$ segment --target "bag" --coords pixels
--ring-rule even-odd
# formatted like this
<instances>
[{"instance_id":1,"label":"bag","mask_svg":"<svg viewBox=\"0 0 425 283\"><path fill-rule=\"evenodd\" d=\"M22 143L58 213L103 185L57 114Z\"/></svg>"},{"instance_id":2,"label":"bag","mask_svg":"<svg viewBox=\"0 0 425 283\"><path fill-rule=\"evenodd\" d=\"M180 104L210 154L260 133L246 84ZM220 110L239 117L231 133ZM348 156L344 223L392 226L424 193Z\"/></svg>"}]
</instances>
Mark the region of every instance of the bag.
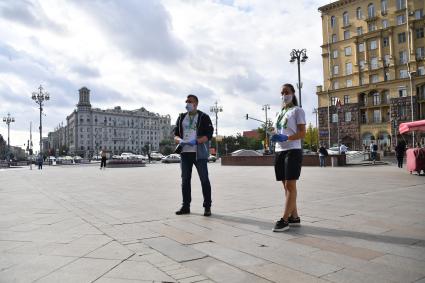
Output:
<instances>
[{"instance_id":1,"label":"bag","mask_svg":"<svg viewBox=\"0 0 425 283\"><path fill-rule=\"evenodd\" d=\"M174 152L176 154L180 154L182 152L183 148L183 146L179 144L178 144L175 149Z\"/></svg>"}]
</instances>

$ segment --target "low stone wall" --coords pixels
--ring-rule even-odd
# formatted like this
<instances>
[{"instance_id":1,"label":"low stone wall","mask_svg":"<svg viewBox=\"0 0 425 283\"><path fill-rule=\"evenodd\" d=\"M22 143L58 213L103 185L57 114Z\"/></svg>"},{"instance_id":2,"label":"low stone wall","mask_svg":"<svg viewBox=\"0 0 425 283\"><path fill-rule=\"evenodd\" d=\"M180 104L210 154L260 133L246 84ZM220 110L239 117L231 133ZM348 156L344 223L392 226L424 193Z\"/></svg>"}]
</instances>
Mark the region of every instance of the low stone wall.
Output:
<instances>
[{"instance_id":1,"label":"low stone wall","mask_svg":"<svg viewBox=\"0 0 425 283\"><path fill-rule=\"evenodd\" d=\"M228 166L273 166L274 162L274 155L267 155L263 156L221 156L221 165ZM346 155L329 155L326 159L326 166L346 166ZM309 155L303 155L303 162L302 166L319 166L319 155Z\"/></svg>"}]
</instances>

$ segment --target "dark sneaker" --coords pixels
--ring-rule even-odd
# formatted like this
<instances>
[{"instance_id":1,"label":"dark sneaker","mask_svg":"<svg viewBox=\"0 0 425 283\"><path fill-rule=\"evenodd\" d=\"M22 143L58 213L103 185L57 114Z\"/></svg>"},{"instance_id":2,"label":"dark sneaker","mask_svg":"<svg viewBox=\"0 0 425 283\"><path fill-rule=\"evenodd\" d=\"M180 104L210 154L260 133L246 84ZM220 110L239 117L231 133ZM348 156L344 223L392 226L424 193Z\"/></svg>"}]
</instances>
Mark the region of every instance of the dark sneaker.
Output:
<instances>
[{"instance_id":1,"label":"dark sneaker","mask_svg":"<svg viewBox=\"0 0 425 283\"><path fill-rule=\"evenodd\" d=\"M285 231L289 229L289 223L282 218L278 221L277 221L272 231L275 232L281 232Z\"/></svg>"},{"instance_id":2,"label":"dark sneaker","mask_svg":"<svg viewBox=\"0 0 425 283\"><path fill-rule=\"evenodd\" d=\"M292 226L300 226L300 219L298 216L297 218L289 217L288 220L289 225Z\"/></svg>"},{"instance_id":3,"label":"dark sneaker","mask_svg":"<svg viewBox=\"0 0 425 283\"><path fill-rule=\"evenodd\" d=\"M177 215L191 214L190 213L190 208L188 208L182 207L182 208L174 213Z\"/></svg>"},{"instance_id":4,"label":"dark sneaker","mask_svg":"<svg viewBox=\"0 0 425 283\"><path fill-rule=\"evenodd\" d=\"M209 208L205 208L204 211L204 216L211 216L211 209Z\"/></svg>"}]
</instances>

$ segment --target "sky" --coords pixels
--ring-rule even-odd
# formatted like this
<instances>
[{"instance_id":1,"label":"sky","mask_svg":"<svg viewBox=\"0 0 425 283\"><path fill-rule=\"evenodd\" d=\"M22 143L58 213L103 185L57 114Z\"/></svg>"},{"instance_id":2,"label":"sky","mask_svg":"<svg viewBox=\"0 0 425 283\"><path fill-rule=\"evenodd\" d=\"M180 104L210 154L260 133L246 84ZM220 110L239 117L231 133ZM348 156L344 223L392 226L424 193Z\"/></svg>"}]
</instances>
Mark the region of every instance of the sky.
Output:
<instances>
[{"instance_id":1,"label":"sky","mask_svg":"<svg viewBox=\"0 0 425 283\"><path fill-rule=\"evenodd\" d=\"M330 0L267 0L71 0L0 0L0 118L5 117L10 112L16 122L11 124L10 145L22 146L28 142L30 121L33 125L33 140L36 150L38 146L39 109L30 96L41 85L50 95L50 100L45 103L43 121L43 136L56 127L74 110L78 100L78 90L84 86L90 89L92 107L104 109L120 106L124 109L132 110L144 107L148 110L163 115L170 114L173 122L184 109L187 94L192 93L199 97L199 109L208 113L216 101L224 110L218 114L218 135L232 135L261 126L258 122L245 119L245 114L264 121L266 115L261 106L270 104L269 117L274 117L280 109L280 88L283 83L292 83L295 87L298 80L297 65L289 62L291 50L306 48L309 59L301 65L302 93L302 104L308 123L315 125L315 116L312 112L317 105L316 86L323 84L321 48L322 42L321 19L318 7L328 4ZM7 125L1 121L0 133L7 140ZM216 114L211 114L214 124Z\"/></svg>"}]
</instances>

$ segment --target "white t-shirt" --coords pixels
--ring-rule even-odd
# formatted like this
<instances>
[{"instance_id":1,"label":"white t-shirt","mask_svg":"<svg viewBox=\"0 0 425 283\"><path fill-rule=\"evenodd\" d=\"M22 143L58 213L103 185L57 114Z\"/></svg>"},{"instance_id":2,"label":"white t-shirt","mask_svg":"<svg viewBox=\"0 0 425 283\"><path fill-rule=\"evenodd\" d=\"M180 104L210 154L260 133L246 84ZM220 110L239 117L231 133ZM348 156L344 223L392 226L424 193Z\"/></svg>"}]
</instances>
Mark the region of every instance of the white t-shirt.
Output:
<instances>
[{"instance_id":1,"label":"white t-shirt","mask_svg":"<svg viewBox=\"0 0 425 283\"><path fill-rule=\"evenodd\" d=\"M198 114L192 117L188 114L187 114L183 120L182 122L183 130L183 139L186 143L192 140L197 138L196 127L197 126ZM186 144L183 148L182 152L195 152L197 151L197 147L196 145L192 146Z\"/></svg>"},{"instance_id":2,"label":"white t-shirt","mask_svg":"<svg viewBox=\"0 0 425 283\"><path fill-rule=\"evenodd\" d=\"M276 117L274 124L277 134L283 134L289 136L296 134L298 131L297 125L306 124L305 119L305 113L303 109L297 106L294 106L288 109L283 109ZM278 152L293 149L301 149L301 141L299 138L298 140L294 140L282 142L276 142L275 151ZM276 123L280 120L279 125ZM282 117L279 119L280 114Z\"/></svg>"}]
</instances>

